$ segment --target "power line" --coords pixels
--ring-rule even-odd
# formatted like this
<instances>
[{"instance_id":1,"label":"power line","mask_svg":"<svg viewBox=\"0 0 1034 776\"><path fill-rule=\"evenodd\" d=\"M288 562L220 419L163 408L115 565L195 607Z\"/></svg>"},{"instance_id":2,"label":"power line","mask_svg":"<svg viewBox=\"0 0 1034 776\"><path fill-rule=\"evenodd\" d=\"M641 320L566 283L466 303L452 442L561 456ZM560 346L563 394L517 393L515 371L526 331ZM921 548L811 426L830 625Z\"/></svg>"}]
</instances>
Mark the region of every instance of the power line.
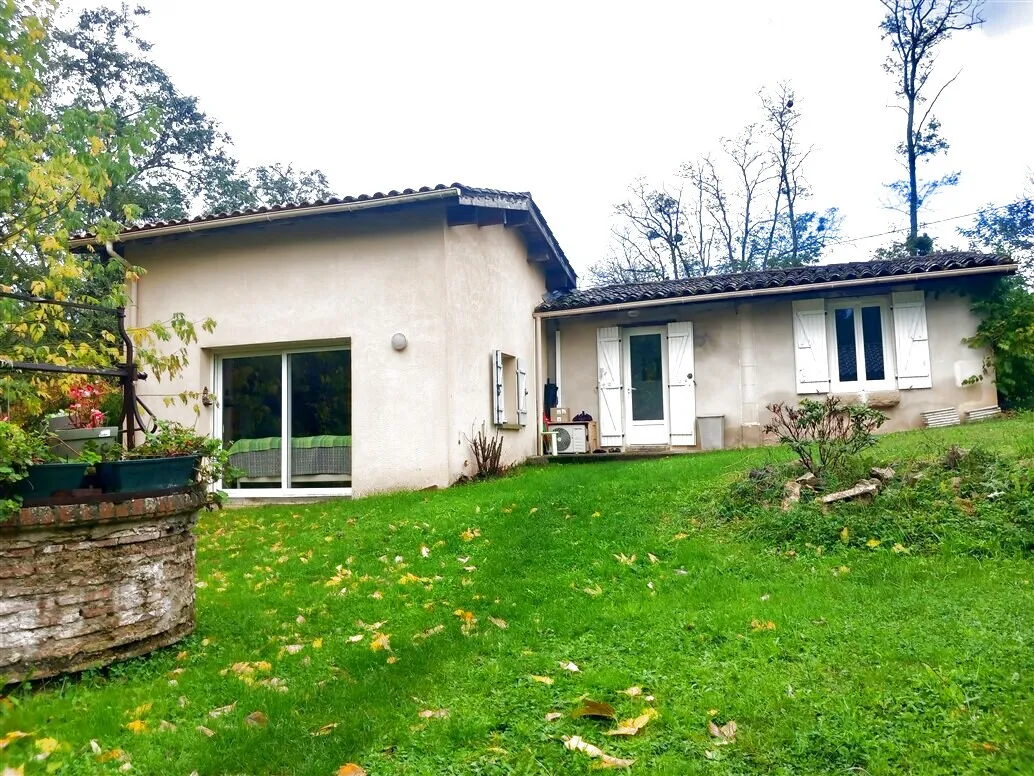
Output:
<instances>
[{"instance_id":1,"label":"power line","mask_svg":"<svg viewBox=\"0 0 1034 776\"><path fill-rule=\"evenodd\" d=\"M1016 203L1008 203L1008 204L986 208L980 210L936 220L924 222L918 225L920 228L956 220L973 216L985 211L997 211L1008 207ZM834 244L850 244L869 239L902 233L908 231L908 227L899 228L887 231L854 238L836 240Z\"/></svg>"}]
</instances>

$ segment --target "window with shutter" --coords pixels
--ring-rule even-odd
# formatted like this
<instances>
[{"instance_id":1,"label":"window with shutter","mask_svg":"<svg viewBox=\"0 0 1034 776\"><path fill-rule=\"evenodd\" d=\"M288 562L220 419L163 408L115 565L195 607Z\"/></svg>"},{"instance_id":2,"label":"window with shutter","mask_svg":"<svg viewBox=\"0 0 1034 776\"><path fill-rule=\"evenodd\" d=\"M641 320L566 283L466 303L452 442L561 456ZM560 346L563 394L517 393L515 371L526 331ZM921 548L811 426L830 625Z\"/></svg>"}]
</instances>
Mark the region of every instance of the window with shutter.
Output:
<instances>
[{"instance_id":1,"label":"window with shutter","mask_svg":"<svg viewBox=\"0 0 1034 776\"><path fill-rule=\"evenodd\" d=\"M620 446L623 441L623 393L621 359L621 342L620 329L616 327L602 327L597 330L597 342L599 417L600 444L605 447Z\"/></svg>"},{"instance_id":2,"label":"window with shutter","mask_svg":"<svg viewBox=\"0 0 1034 776\"><path fill-rule=\"evenodd\" d=\"M873 297L858 299L832 300L828 303L827 332L830 349L829 363L832 391L891 390L896 386L891 331L891 321L886 297Z\"/></svg>"},{"instance_id":3,"label":"window with shutter","mask_svg":"<svg viewBox=\"0 0 1034 776\"><path fill-rule=\"evenodd\" d=\"M932 377L924 292L920 291L892 293L892 302L895 352L897 361L897 386L902 390L932 387Z\"/></svg>"},{"instance_id":4,"label":"window with shutter","mask_svg":"<svg viewBox=\"0 0 1034 776\"><path fill-rule=\"evenodd\" d=\"M492 356L493 421L496 426L514 427L527 425L528 403L527 370L525 361L500 350L494 350Z\"/></svg>"},{"instance_id":5,"label":"window with shutter","mask_svg":"<svg viewBox=\"0 0 1034 776\"><path fill-rule=\"evenodd\" d=\"M797 394L827 393L830 389L829 362L827 348L827 337L825 303L824 299L806 299L793 302L793 328Z\"/></svg>"}]
</instances>

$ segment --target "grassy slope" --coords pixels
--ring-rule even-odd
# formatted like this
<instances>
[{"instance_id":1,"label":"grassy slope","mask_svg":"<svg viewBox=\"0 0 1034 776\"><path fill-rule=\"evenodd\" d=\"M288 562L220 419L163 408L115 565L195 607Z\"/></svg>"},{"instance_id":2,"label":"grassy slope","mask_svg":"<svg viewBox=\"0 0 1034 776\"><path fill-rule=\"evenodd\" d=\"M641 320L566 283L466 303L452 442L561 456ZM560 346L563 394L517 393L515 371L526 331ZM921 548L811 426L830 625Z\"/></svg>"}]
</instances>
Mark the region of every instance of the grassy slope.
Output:
<instances>
[{"instance_id":1,"label":"grassy slope","mask_svg":"<svg viewBox=\"0 0 1034 776\"><path fill-rule=\"evenodd\" d=\"M0 725L58 739L62 747L46 761L28 763L26 774L63 762L65 773L116 772L119 762L98 763L88 750L89 740L128 751L135 773L249 773L332 774L343 762L358 761L370 774L575 773L588 771L590 760L562 748L560 736L578 734L612 754L637 758L636 773L1022 773L1034 759L1034 570L1029 559L897 555L886 549L788 557L693 524L719 479L778 453L769 450L728 452L655 461L528 469L507 480L446 490L302 507L277 506L204 515L199 528L199 601L197 634L178 647L76 681L52 682L43 691L14 693ZM969 428L899 435L883 441L883 454L904 457L975 439L1000 447L1034 445L1030 417ZM583 695L613 703L622 719L636 714L645 704L618 692L632 684L655 696L660 717L632 739L604 737L610 723L566 718L547 724L546 712L571 710ZM266 660L289 687L287 694L244 683L229 668L237 661ZM711 709L719 722L735 719L741 733L731 746L715 747L705 730ZM385 621L394 653L373 650L357 622ZM34 752L34 739L23 739L0 752L0 762L23 763ZM479 621L471 636L462 634L456 610L472 611ZM268 727L247 727L243 717L258 709L269 717ZM420 719L420 709L449 709L448 719ZM328 586L338 564L346 564L353 576ZM133 734L124 726L136 717L148 723L148 732ZM446 630L416 643L411 636L441 624ZM208 710L236 702L235 710L214 720ZM775 623L775 630L753 630L751 620ZM337 722L330 735L312 737L311 731ZM433 582L400 584L408 572ZM617 562L617 553L639 556L632 566ZM160 719L175 723L176 731L157 732ZM579 674L560 669L559 661L575 661ZM489 615L509 622L505 631L488 622ZM210 739L195 731L200 723L216 731ZM551 676L552 686L533 681L530 675ZM281 650L287 644L304 645L296 655Z\"/></svg>"}]
</instances>

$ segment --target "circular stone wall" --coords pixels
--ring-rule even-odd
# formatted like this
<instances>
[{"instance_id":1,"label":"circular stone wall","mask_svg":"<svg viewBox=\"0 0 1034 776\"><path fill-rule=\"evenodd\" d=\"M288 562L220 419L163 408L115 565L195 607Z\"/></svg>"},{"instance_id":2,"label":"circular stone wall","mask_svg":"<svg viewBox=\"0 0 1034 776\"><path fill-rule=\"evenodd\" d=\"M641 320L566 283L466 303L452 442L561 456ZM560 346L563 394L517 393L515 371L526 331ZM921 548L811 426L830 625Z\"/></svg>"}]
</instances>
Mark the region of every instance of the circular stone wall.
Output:
<instances>
[{"instance_id":1,"label":"circular stone wall","mask_svg":"<svg viewBox=\"0 0 1034 776\"><path fill-rule=\"evenodd\" d=\"M192 632L194 625L195 540L191 531L204 500L203 494L191 492L113 502L29 507L0 523L0 685L26 679L36 679L103 665L172 644Z\"/></svg>"}]
</instances>

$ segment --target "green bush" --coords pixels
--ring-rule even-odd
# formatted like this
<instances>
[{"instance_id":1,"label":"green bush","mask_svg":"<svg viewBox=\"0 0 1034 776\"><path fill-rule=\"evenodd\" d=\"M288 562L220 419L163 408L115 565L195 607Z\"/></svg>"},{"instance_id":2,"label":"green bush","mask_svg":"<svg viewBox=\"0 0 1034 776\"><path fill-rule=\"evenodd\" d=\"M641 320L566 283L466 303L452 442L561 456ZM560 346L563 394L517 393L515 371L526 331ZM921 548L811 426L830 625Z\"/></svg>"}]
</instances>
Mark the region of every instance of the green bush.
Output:
<instances>
[{"instance_id":1,"label":"green bush","mask_svg":"<svg viewBox=\"0 0 1034 776\"><path fill-rule=\"evenodd\" d=\"M764 429L765 433L773 434L797 456L802 466L815 475L822 476L828 472L836 474L851 463L851 458L876 443L874 432L886 422L887 416L878 410L862 405L847 405L833 395L822 401L802 399L797 407L782 402L766 406L772 417Z\"/></svg>"},{"instance_id":2,"label":"green bush","mask_svg":"<svg viewBox=\"0 0 1034 776\"><path fill-rule=\"evenodd\" d=\"M26 432L16 424L6 421L0 421L0 519L20 509L20 499L13 496L13 491L18 482L25 478L29 465L48 459L48 450L41 435L37 435Z\"/></svg>"}]
</instances>

